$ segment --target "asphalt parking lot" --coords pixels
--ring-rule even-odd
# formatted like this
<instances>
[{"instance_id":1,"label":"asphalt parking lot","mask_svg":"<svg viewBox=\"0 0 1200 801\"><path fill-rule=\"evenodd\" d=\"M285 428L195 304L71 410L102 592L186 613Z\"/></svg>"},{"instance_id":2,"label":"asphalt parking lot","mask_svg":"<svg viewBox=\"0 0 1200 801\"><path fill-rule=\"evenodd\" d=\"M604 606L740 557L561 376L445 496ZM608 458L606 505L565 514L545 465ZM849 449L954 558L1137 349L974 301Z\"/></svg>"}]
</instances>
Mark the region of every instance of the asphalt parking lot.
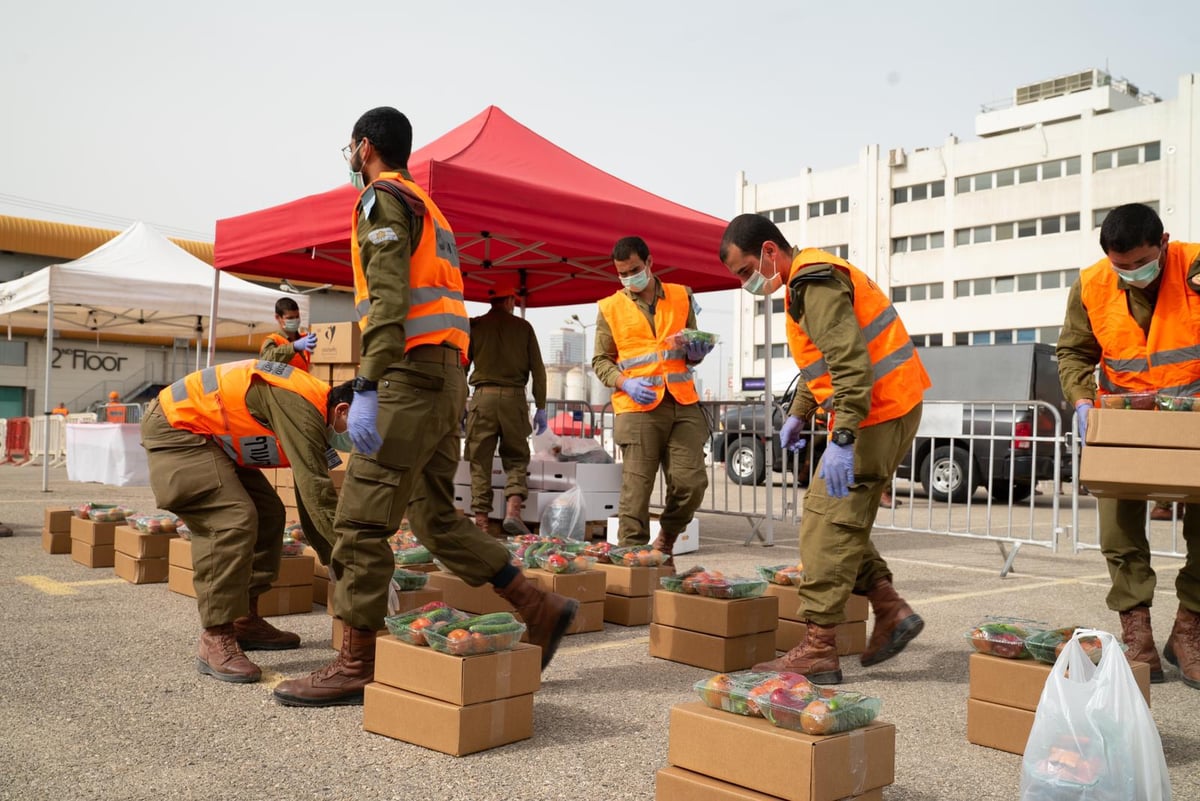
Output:
<instances>
[{"instance_id":1,"label":"asphalt parking lot","mask_svg":"<svg viewBox=\"0 0 1200 801\"><path fill-rule=\"evenodd\" d=\"M667 764L668 710L673 704L694 699L691 686L710 672L649 657L647 628L606 625L605 632L569 637L546 672L535 702L535 734L531 740L458 759L362 731L362 708L296 709L276 705L269 692L276 682L323 665L330 657L330 620L323 608L273 621L303 635L301 650L251 654L265 669L260 685L228 685L197 674L193 663L199 628L193 600L169 592L165 584L134 586L114 577L112 569L90 569L40 550L42 509L87 500L118 501L149 510L154 505L148 489L68 483L63 469L52 470L51 493L40 492L40 468L1 467L0 520L15 528L15 536L0 542L0 799L653 799L655 770ZM968 744L965 737L969 644L963 635L989 613L1117 629L1117 616L1104 608L1107 572L1100 553L1023 549L1005 579L995 544L930 535L880 532L876 543L895 571L897 588L926 619L925 632L902 655L882 665L863 669L855 657L843 658L846 686L884 699L880 718L897 726L896 782L883 797L916 801L1018 798L1020 757ZM1166 683L1152 687L1152 708L1162 739L1176 798L1200 798L1200 692L1186 688L1168 665ZM748 575L755 565L796 562L795 526L778 524L774 548L743 544L749 530L745 518L705 515L701 517L701 551L678 560ZM1180 560L1156 559L1160 582L1154 619L1157 642L1164 645L1176 607L1173 584Z\"/></svg>"}]
</instances>

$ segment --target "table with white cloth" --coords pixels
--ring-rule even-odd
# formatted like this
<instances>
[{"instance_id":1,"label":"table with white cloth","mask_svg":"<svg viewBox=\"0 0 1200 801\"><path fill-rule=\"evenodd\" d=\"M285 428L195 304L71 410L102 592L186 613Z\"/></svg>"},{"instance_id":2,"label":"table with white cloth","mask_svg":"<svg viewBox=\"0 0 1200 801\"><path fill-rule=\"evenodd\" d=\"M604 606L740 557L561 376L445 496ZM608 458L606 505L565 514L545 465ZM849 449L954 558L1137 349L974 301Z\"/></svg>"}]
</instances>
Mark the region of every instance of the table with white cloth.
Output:
<instances>
[{"instance_id":1,"label":"table with white cloth","mask_svg":"<svg viewBox=\"0 0 1200 801\"><path fill-rule=\"evenodd\" d=\"M66 424L66 456L68 479L72 481L95 482L120 486L147 486L149 482L147 455L141 444L140 425L111 423Z\"/></svg>"}]
</instances>

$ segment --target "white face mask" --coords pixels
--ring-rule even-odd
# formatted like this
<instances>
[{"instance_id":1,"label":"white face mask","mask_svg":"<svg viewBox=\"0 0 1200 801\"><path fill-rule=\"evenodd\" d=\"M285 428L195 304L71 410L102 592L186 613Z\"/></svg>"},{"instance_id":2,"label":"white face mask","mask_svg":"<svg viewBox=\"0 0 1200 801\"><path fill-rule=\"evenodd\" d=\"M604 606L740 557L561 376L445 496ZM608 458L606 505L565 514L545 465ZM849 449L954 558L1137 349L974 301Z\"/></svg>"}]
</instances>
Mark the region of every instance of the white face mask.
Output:
<instances>
[{"instance_id":1,"label":"white face mask","mask_svg":"<svg viewBox=\"0 0 1200 801\"><path fill-rule=\"evenodd\" d=\"M782 284L782 277L776 270L769 279L759 271L755 271L743 284L743 289L751 294L764 296L773 294ZM765 256L765 246L760 252L759 266L760 270Z\"/></svg>"},{"instance_id":2,"label":"white face mask","mask_svg":"<svg viewBox=\"0 0 1200 801\"><path fill-rule=\"evenodd\" d=\"M300 318L285 319L285 318L282 325L283 330L290 333L297 332L300 327Z\"/></svg>"},{"instance_id":3,"label":"white face mask","mask_svg":"<svg viewBox=\"0 0 1200 801\"><path fill-rule=\"evenodd\" d=\"M651 275L648 267L645 267L638 273L628 276L620 276L621 283L625 287L636 293L643 291L648 285Z\"/></svg>"},{"instance_id":4,"label":"white face mask","mask_svg":"<svg viewBox=\"0 0 1200 801\"><path fill-rule=\"evenodd\" d=\"M353 159L362 145L361 140L359 144L351 153L348 159L350 164L349 176L351 185L361 192L365 189L366 185L365 179L362 173L362 166L361 161L358 169L353 169Z\"/></svg>"},{"instance_id":5,"label":"white face mask","mask_svg":"<svg viewBox=\"0 0 1200 801\"><path fill-rule=\"evenodd\" d=\"M1125 284L1138 288L1145 288L1156 280L1160 272L1159 258L1132 270L1125 271L1113 268Z\"/></svg>"}]
</instances>

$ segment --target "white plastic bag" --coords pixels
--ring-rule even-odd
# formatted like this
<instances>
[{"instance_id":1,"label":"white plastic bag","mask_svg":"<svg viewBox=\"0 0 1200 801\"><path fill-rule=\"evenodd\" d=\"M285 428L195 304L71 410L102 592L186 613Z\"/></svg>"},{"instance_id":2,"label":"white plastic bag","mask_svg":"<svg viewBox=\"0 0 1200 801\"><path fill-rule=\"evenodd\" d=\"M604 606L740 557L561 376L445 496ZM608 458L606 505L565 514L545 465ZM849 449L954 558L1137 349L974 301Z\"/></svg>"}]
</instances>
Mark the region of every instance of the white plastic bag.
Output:
<instances>
[{"instance_id":1,"label":"white plastic bag","mask_svg":"<svg viewBox=\"0 0 1200 801\"><path fill-rule=\"evenodd\" d=\"M584 541L586 537L585 515L586 511L582 492L577 485L562 494L547 506L542 514L540 534L545 537L557 537L569 540Z\"/></svg>"},{"instance_id":2,"label":"white plastic bag","mask_svg":"<svg viewBox=\"0 0 1200 801\"><path fill-rule=\"evenodd\" d=\"M1171 801L1171 789L1160 738L1152 717L1118 641L1112 634L1095 630L1077 629L1053 666L1042 693L1023 759L1020 800L1028 801ZM1103 651L1099 664L1095 666L1079 644L1080 637L1099 637Z\"/></svg>"}]
</instances>

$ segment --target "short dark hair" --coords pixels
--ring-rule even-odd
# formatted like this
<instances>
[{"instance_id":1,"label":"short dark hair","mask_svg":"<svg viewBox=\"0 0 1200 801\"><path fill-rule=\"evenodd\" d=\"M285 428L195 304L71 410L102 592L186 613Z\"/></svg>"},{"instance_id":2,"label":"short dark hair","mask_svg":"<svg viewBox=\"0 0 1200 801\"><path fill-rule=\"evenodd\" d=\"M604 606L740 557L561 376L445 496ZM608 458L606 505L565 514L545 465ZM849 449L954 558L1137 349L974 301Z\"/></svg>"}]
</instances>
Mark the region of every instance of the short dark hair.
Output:
<instances>
[{"instance_id":1,"label":"short dark hair","mask_svg":"<svg viewBox=\"0 0 1200 801\"><path fill-rule=\"evenodd\" d=\"M299 312L299 307L295 300L286 296L277 300L275 304L275 314L281 317L288 312Z\"/></svg>"},{"instance_id":2,"label":"short dark hair","mask_svg":"<svg viewBox=\"0 0 1200 801\"><path fill-rule=\"evenodd\" d=\"M1132 203L1119 206L1111 210L1102 222L1099 240L1100 246L1105 253L1124 253L1146 245L1158 245L1161 241L1164 229L1161 219L1151 207L1140 203Z\"/></svg>"},{"instance_id":3,"label":"short dark hair","mask_svg":"<svg viewBox=\"0 0 1200 801\"><path fill-rule=\"evenodd\" d=\"M726 263L730 246L737 246L742 252L757 255L767 241L773 242L786 251L790 251L791 246L773 222L760 214L746 213L733 218L726 228L720 244L719 255L722 263Z\"/></svg>"},{"instance_id":4,"label":"short dark hair","mask_svg":"<svg viewBox=\"0 0 1200 801\"><path fill-rule=\"evenodd\" d=\"M615 244L611 255L612 261L624 261L630 259L635 252L643 262L649 258L650 252L647 244L641 237L635 236L629 236L619 239Z\"/></svg>"},{"instance_id":5,"label":"short dark hair","mask_svg":"<svg viewBox=\"0 0 1200 801\"><path fill-rule=\"evenodd\" d=\"M355 394L351 382L345 382L332 387L328 395L327 401L326 418L328 418L333 409L340 403L347 403L352 405Z\"/></svg>"},{"instance_id":6,"label":"short dark hair","mask_svg":"<svg viewBox=\"0 0 1200 801\"><path fill-rule=\"evenodd\" d=\"M392 107L378 107L365 112L356 122L352 131L352 140L358 142L365 138L370 141L386 165L394 169L407 168L412 148L412 125L403 113Z\"/></svg>"}]
</instances>

